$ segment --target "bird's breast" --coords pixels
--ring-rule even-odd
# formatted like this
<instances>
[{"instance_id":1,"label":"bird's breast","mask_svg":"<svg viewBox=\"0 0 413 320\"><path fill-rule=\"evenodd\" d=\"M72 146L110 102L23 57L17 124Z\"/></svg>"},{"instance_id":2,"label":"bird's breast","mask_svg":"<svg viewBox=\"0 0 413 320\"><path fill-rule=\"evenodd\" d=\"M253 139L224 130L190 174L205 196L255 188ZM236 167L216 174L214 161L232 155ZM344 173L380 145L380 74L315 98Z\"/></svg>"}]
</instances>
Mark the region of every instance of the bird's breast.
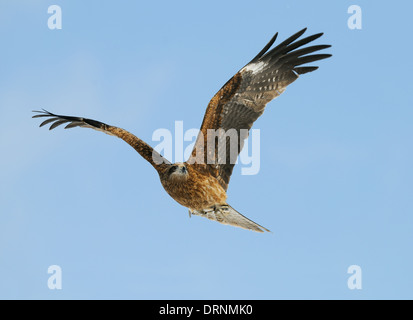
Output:
<instances>
[{"instance_id":1,"label":"bird's breast","mask_svg":"<svg viewBox=\"0 0 413 320\"><path fill-rule=\"evenodd\" d=\"M209 208L215 205L221 205L226 204L226 199L227 197L226 192L215 177L199 173L192 169L189 173L188 179L177 181L161 180L163 187L172 198L182 205L192 210L201 210Z\"/></svg>"}]
</instances>

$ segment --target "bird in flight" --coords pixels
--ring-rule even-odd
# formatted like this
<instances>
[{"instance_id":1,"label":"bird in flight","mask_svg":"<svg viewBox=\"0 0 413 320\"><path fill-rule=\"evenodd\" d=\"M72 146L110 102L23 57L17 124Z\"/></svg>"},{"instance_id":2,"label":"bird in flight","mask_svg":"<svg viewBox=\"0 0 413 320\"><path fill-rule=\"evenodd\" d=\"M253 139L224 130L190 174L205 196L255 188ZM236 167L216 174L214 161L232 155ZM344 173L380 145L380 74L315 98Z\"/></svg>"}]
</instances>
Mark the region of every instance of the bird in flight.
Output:
<instances>
[{"instance_id":1,"label":"bird in flight","mask_svg":"<svg viewBox=\"0 0 413 320\"><path fill-rule=\"evenodd\" d=\"M282 93L300 75L317 70L317 66L305 65L332 56L317 52L330 47L330 45L320 45L304 46L324 35L319 33L298 40L307 29L303 29L271 49L279 33L276 33L265 47L246 65L231 78L215 95L208 104L203 120L200 131L189 159L183 163L171 163L146 143L126 130L94 120L80 117L57 115L45 110L36 112L33 118L48 118L39 125L51 124L50 130L66 123L65 129L77 127L91 128L122 139L135 149L139 154L153 166L159 175L161 183L168 194L181 205L189 209L189 214L201 216L221 223L259 232L270 231L244 216L231 207L227 202L227 189L235 163L235 159L241 151L249 130L258 117L262 115L267 104Z\"/></svg>"}]
</instances>

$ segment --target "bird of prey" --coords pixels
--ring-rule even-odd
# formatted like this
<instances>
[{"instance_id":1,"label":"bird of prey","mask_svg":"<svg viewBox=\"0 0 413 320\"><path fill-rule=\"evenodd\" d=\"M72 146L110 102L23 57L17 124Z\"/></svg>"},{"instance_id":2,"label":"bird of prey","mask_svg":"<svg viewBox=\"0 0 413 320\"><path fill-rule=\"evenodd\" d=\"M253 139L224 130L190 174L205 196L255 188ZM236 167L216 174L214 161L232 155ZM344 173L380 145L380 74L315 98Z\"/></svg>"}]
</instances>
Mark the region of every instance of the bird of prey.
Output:
<instances>
[{"instance_id":1,"label":"bird of prey","mask_svg":"<svg viewBox=\"0 0 413 320\"><path fill-rule=\"evenodd\" d=\"M51 123L50 130L66 123L65 128L83 127L95 129L122 139L135 149L139 154L153 166L159 175L161 183L168 194L181 205L189 209L189 214L201 216L221 223L259 232L270 231L240 214L227 203L227 189L235 162L230 156L238 156L249 130L258 117L262 115L267 104L286 90L284 89L301 75L316 70L318 66L309 66L305 64L330 57L330 55L317 52L330 47L330 45L320 45L304 46L324 35L319 33L298 40L307 29L303 29L271 49L279 33L276 33L265 47L247 64L236 73L215 95L208 104L199 133L191 155L185 163L171 163L146 143L126 130L94 120L80 117L57 115L44 110L38 112L32 118L48 118L39 125L41 126Z\"/></svg>"}]
</instances>

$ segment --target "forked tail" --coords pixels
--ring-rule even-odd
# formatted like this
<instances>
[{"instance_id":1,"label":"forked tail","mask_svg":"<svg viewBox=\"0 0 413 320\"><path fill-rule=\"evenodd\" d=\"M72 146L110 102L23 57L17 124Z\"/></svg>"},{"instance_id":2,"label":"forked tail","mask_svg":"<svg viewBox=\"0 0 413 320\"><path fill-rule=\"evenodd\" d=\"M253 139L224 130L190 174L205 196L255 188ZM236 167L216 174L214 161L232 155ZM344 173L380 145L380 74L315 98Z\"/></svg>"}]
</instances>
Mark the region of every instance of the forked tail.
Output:
<instances>
[{"instance_id":1,"label":"forked tail","mask_svg":"<svg viewBox=\"0 0 413 320\"><path fill-rule=\"evenodd\" d=\"M190 215L196 215L208 218L208 219L219 222L225 224L237 227L258 232L265 232L263 231L271 232L271 231L249 219L228 205L225 205L208 210L196 211L189 211Z\"/></svg>"}]
</instances>

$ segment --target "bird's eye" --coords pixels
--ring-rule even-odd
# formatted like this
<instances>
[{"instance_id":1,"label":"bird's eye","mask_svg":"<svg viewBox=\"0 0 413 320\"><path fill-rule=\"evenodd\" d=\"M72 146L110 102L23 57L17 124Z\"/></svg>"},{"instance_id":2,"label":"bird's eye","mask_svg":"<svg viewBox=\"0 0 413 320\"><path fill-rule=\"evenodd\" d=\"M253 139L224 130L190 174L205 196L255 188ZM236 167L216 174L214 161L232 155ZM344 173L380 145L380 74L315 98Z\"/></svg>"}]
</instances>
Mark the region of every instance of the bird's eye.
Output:
<instances>
[{"instance_id":1,"label":"bird's eye","mask_svg":"<svg viewBox=\"0 0 413 320\"><path fill-rule=\"evenodd\" d=\"M169 170L169 174L171 174L175 172L177 170L177 166L172 166Z\"/></svg>"}]
</instances>

